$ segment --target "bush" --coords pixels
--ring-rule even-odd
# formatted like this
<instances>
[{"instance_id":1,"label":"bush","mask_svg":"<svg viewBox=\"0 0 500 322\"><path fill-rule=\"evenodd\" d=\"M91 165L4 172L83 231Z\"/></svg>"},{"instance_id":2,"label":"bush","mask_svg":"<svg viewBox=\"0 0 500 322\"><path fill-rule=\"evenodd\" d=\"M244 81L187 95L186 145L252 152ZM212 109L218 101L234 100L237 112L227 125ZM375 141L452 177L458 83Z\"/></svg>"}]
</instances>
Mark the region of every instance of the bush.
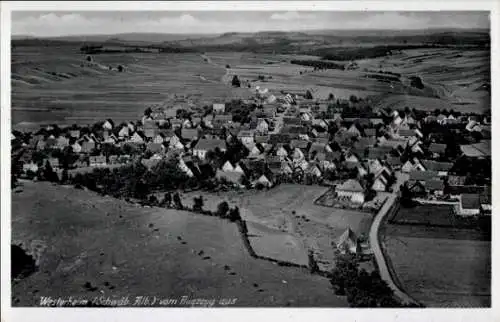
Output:
<instances>
[{"instance_id":1,"label":"bush","mask_svg":"<svg viewBox=\"0 0 500 322\"><path fill-rule=\"evenodd\" d=\"M224 201L220 203L219 204L217 207L217 215L222 218L226 218L227 214L228 216L229 207L228 203L225 201Z\"/></svg>"}]
</instances>

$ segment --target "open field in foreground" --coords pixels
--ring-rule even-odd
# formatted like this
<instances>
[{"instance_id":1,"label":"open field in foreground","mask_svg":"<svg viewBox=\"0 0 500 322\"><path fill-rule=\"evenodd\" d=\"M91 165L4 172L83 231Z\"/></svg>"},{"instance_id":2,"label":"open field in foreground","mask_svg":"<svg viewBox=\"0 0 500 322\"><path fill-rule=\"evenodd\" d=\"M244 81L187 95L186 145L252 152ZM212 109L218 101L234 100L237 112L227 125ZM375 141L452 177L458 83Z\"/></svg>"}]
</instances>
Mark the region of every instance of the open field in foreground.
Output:
<instances>
[{"instance_id":1,"label":"open field in foreground","mask_svg":"<svg viewBox=\"0 0 500 322\"><path fill-rule=\"evenodd\" d=\"M334 296L327 279L311 275L306 270L279 266L267 261L251 258L244 246L236 224L215 218L172 210L136 207L125 202L69 187L55 186L48 183L25 182L22 192L12 194L12 243L21 243L28 249L33 240L45 247L41 254L39 271L14 284L12 288L13 306L39 305L39 296L66 297L70 296L91 298L102 295L114 298L125 296L132 298L140 295L167 298L179 298L185 295L191 298L237 298L235 306L312 306L335 307L347 306L345 299ZM90 291L83 287L87 281L97 289Z\"/></svg>"},{"instance_id":2,"label":"open field in foreground","mask_svg":"<svg viewBox=\"0 0 500 322\"><path fill-rule=\"evenodd\" d=\"M477 229L468 229L451 226L425 226L419 225L386 223L381 229L381 236L382 246L393 276L402 289L418 301L429 307L487 307L491 305L491 240L488 232ZM402 209L396 214L396 218L411 220L421 215L425 223L444 224L454 224L454 220L449 218L446 206L422 205L414 208ZM435 215L441 220L431 219L432 213L426 213L425 209L431 210L430 207L436 207Z\"/></svg>"},{"instance_id":3,"label":"open field in foreground","mask_svg":"<svg viewBox=\"0 0 500 322\"><path fill-rule=\"evenodd\" d=\"M225 192L220 194L210 193L201 193L204 199L205 209L216 210L219 203L225 200L229 203L230 207L238 206L243 219L256 224L259 229L258 237L251 238L251 246L257 245L255 250L257 254L267 257L272 257L277 253L275 248L280 247L282 257L299 264L304 255L297 257L301 252L307 256L306 250L313 250L322 268L326 270L330 269L335 261L334 249L338 239L349 226L358 236L368 234L373 215L357 211L338 209L316 205L314 201L323 194L329 188L318 186L309 186L290 184L284 184L265 191ZM184 204L192 205L193 197L200 195L199 191L189 194L183 194ZM259 239L269 240L266 247L261 247L263 242Z\"/></svg>"}]
</instances>

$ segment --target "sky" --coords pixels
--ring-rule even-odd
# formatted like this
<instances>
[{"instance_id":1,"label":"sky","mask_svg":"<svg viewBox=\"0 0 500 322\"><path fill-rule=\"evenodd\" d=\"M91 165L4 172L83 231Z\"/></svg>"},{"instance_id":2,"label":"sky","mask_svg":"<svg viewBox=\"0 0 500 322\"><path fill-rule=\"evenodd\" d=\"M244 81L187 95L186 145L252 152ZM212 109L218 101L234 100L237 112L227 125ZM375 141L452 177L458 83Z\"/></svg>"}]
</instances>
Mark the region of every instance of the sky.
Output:
<instances>
[{"instance_id":1,"label":"sky","mask_svg":"<svg viewBox=\"0 0 500 322\"><path fill-rule=\"evenodd\" d=\"M430 12L380 12L368 11L345 12L323 11L285 11L188 11L184 12L164 11L149 12L145 11L112 12L108 11L42 12L34 12L18 11L12 13L12 27L11 31L13 35L26 35L42 37L128 33L134 32L147 33L196 34L216 34L228 32L289 31L328 29L337 30L379 29L408 30L435 28L489 28L489 13L485 11L453 12L434 11Z\"/></svg>"}]
</instances>

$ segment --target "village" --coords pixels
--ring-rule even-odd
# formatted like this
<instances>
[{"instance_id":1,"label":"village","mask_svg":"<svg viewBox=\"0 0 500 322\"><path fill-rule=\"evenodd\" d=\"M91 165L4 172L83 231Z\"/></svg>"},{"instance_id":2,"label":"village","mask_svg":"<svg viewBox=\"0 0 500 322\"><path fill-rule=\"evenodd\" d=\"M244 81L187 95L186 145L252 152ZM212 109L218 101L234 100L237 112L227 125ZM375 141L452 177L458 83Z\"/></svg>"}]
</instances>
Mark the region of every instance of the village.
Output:
<instances>
[{"instance_id":1,"label":"village","mask_svg":"<svg viewBox=\"0 0 500 322\"><path fill-rule=\"evenodd\" d=\"M366 206L377 194L401 192L423 202L454 203L457 215L491 214L490 187L491 183L491 116L473 114L467 115L450 111L425 112L407 109L402 111L386 109L372 111L369 101L352 97L348 100L336 100L332 96L327 100L314 100L310 91L272 95L265 89L255 88L255 98L249 100L218 103L202 107L182 106L175 109L176 115L168 118L166 109L147 109L141 120L116 124L110 119L85 127L75 125L67 127L47 126L34 133L12 132L13 176L41 179L48 164L60 181L66 181L78 174L90 173L97 168L118 168L138 161L150 170L162 160L174 161L180 171L193 180L212 179L231 188L270 188L281 183L319 184L332 187L337 203L356 208Z\"/></svg>"}]
</instances>

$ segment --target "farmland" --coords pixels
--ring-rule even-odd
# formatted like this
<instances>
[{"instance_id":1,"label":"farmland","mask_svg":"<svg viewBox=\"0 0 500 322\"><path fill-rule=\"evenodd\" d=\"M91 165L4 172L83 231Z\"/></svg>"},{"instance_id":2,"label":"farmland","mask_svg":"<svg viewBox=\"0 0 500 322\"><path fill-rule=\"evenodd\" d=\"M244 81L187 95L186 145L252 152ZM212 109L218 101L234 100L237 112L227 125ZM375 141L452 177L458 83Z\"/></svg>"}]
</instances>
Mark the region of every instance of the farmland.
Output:
<instances>
[{"instance_id":1,"label":"farmland","mask_svg":"<svg viewBox=\"0 0 500 322\"><path fill-rule=\"evenodd\" d=\"M281 55L228 52L165 54L142 53L102 54L96 55L93 62L85 62L86 56L79 53L75 45L54 47L30 47L16 46L12 52L12 121L19 127L35 123L86 124L107 118L120 121L137 119L148 106L168 107L205 105L215 102L247 97L252 93L246 88L234 88L229 85L231 78L236 74L242 81L242 87L257 87L268 88L270 92L311 90L315 98L327 98L331 92L335 97L347 99L352 95L360 97L374 97L374 107L409 108L432 110L437 108L464 111L486 110L490 108L489 91L489 56L487 51L450 49L420 49L404 50L389 56L357 61L359 68L354 70L315 70L311 67L290 64L292 59L305 59L314 60L320 57L288 54ZM422 78L425 88L420 90L409 85L409 76L418 76ZM380 72L401 74L400 80L387 81ZM125 72L116 71L118 65L125 66Z\"/></svg>"},{"instance_id":2,"label":"farmland","mask_svg":"<svg viewBox=\"0 0 500 322\"><path fill-rule=\"evenodd\" d=\"M398 212L393 220L382 229L382 244L386 258L392 267L392 274L402 289L415 299L427 306L438 307L486 307L491 305L491 291L490 287L491 269L491 240L488 233L475 229L458 228L457 220L453 219L449 206L422 205L407 209L403 208ZM435 210L431 212L433 206Z\"/></svg>"},{"instance_id":3,"label":"farmland","mask_svg":"<svg viewBox=\"0 0 500 322\"><path fill-rule=\"evenodd\" d=\"M335 245L342 233L349 227L359 236L368 233L373 215L358 211L338 209L316 205L314 201L323 194L328 188L317 186L304 186L292 184L283 184L268 191L256 192L248 191L239 193L235 192L216 193L201 193L204 199L205 209L216 210L219 203L226 200L230 207L238 206L242 217L249 224L250 241L257 254L266 257L273 257L280 253L280 259L298 264L303 264L307 250L312 250L316 255L321 267L327 270L332 267L335 259L334 252ZM201 194L197 192L189 194L183 194L183 203L191 207L194 198ZM264 243L267 247L261 247Z\"/></svg>"},{"instance_id":4,"label":"farmland","mask_svg":"<svg viewBox=\"0 0 500 322\"><path fill-rule=\"evenodd\" d=\"M12 290L13 306L39 305L39 296L92 298L101 295L117 298L124 296L148 295L164 298L179 298L183 296L202 298L238 298L234 306L311 306L340 307L348 305L344 299L335 296L325 278L308 274L303 269L278 266L273 263L252 258L246 250L236 225L227 221L180 211L152 208L135 207L123 201L97 195L93 193L64 186L55 186L48 183L23 182L22 192L14 193L12 203L12 241L28 249L36 245L42 245L39 260L39 271L13 284ZM90 290L84 286L87 282L92 286Z\"/></svg>"}]
</instances>

